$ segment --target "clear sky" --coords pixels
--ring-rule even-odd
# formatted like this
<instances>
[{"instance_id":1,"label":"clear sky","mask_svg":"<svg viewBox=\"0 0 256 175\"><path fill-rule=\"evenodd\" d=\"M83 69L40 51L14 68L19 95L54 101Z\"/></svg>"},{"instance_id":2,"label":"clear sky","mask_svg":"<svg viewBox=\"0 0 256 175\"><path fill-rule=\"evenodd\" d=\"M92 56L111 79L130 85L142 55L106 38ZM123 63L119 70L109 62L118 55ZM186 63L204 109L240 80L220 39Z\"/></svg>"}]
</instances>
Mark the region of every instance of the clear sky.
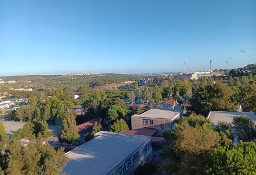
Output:
<instances>
[{"instance_id":1,"label":"clear sky","mask_svg":"<svg viewBox=\"0 0 256 175\"><path fill-rule=\"evenodd\" d=\"M104 72L127 73L160 72L170 72L183 71L183 64L186 63L186 71L209 70L209 60L212 60L212 68L241 67L251 63L256 63L256 0L0 0L0 75L43 74L52 74L78 72Z\"/></svg>"}]
</instances>

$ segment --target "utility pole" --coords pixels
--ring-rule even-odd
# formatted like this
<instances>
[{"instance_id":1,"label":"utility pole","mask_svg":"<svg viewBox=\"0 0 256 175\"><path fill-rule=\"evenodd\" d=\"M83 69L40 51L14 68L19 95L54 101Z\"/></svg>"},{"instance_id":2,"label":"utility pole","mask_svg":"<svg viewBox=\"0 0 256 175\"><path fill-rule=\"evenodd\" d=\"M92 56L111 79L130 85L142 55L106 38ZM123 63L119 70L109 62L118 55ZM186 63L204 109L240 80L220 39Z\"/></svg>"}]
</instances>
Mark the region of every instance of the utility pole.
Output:
<instances>
[{"instance_id":1,"label":"utility pole","mask_svg":"<svg viewBox=\"0 0 256 175\"><path fill-rule=\"evenodd\" d=\"M185 75L185 69L186 63L184 61L184 70L183 74Z\"/></svg>"},{"instance_id":2,"label":"utility pole","mask_svg":"<svg viewBox=\"0 0 256 175\"><path fill-rule=\"evenodd\" d=\"M210 72L212 72L212 70L211 63L212 65L212 60L210 60Z\"/></svg>"}]
</instances>

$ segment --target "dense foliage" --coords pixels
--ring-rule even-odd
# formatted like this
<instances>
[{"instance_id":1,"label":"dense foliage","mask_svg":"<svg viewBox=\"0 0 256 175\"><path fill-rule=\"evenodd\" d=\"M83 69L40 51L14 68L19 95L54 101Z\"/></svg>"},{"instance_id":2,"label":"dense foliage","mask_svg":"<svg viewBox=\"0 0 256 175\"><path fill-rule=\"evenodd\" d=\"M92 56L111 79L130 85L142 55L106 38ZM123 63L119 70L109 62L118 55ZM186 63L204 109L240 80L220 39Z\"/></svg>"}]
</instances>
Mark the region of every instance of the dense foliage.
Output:
<instances>
[{"instance_id":1,"label":"dense foliage","mask_svg":"<svg viewBox=\"0 0 256 175\"><path fill-rule=\"evenodd\" d=\"M35 135L31 134L29 141L23 141L18 137L14 137L8 142L6 133L3 130L3 126L0 121L0 174L8 174L12 175L23 174L28 174L35 175L33 174L52 175L59 174L64 166L66 164L67 160L64 154L64 150L60 149L56 151L53 147L48 144L43 137L38 136L37 140ZM25 128L29 128L32 123L29 123Z\"/></svg>"},{"instance_id":2,"label":"dense foliage","mask_svg":"<svg viewBox=\"0 0 256 175\"><path fill-rule=\"evenodd\" d=\"M212 174L220 175L237 174L255 174L256 170L256 162L255 160L256 142L241 142L238 144L232 145L232 133L235 129L243 134L239 135L240 139L248 141L248 131L250 136L251 133L255 134L255 127L248 118L242 116L234 119L234 129L229 124L221 123L213 128L209 122L202 116L196 116L192 115L192 116L181 119L177 122L173 133L165 133L164 136L167 140L167 142L164 146L162 152L163 159L165 160L161 167L162 171L168 174L177 175Z\"/></svg>"}]
</instances>

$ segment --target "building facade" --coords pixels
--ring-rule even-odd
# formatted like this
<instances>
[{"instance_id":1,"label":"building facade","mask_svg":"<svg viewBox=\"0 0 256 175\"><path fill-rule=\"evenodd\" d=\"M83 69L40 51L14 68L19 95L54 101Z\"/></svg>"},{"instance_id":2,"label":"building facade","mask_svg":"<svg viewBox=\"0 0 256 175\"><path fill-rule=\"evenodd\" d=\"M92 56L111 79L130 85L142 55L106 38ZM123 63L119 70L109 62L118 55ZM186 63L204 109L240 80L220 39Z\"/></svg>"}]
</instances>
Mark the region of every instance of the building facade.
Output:
<instances>
[{"instance_id":1,"label":"building facade","mask_svg":"<svg viewBox=\"0 0 256 175\"><path fill-rule=\"evenodd\" d=\"M132 131L133 130L148 127L157 129L160 135L161 135L164 130L172 130L174 127L175 119L176 119L180 118L181 114L181 111L177 111L169 109L150 109L150 110L143 113L144 114L137 115L133 115L131 118Z\"/></svg>"},{"instance_id":2,"label":"building facade","mask_svg":"<svg viewBox=\"0 0 256 175\"><path fill-rule=\"evenodd\" d=\"M69 160L69 161L63 170L64 173L75 175L81 174L86 175L133 175L136 171L137 167L151 160L152 152L152 148L150 142L150 137L141 135L136 135L115 133L111 132L102 131L97 133L96 134L96 138L82 145L67 153L66 154Z\"/></svg>"}]
</instances>

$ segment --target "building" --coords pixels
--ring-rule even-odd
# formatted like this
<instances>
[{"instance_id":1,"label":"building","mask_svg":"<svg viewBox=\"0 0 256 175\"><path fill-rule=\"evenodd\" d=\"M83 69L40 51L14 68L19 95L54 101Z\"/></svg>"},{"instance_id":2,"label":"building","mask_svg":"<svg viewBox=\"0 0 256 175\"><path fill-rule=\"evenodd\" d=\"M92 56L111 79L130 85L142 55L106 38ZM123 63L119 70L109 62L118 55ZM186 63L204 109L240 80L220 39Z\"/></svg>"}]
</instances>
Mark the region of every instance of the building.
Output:
<instances>
[{"instance_id":1,"label":"building","mask_svg":"<svg viewBox=\"0 0 256 175\"><path fill-rule=\"evenodd\" d=\"M152 146L156 144L157 144L161 143L160 144L164 141L166 140L162 137L160 137L156 136L156 135L158 131L158 130L154 128L150 128L144 127L146 128L142 128L134 130L124 130L119 132L119 133L126 134L142 135L150 136L151 138L151 142Z\"/></svg>"},{"instance_id":2,"label":"building","mask_svg":"<svg viewBox=\"0 0 256 175\"><path fill-rule=\"evenodd\" d=\"M84 113L84 110L81 105L76 105L70 108L68 108L68 110L73 112L77 115L84 115L85 111Z\"/></svg>"},{"instance_id":3,"label":"building","mask_svg":"<svg viewBox=\"0 0 256 175\"><path fill-rule=\"evenodd\" d=\"M150 137L141 135L135 135L115 133L111 132L102 131L97 133L96 134L96 138L78 147L71 151L66 153L67 158L68 157L69 161L65 167L64 166L63 172L68 174L77 175L83 174L84 175L130 175L135 173L137 167L142 164L151 160L152 149L150 143Z\"/></svg>"},{"instance_id":4,"label":"building","mask_svg":"<svg viewBox=\"0 0 256 175\"><path fill-rule=\"evenodd\" d=\"M252 112L238 112L222 111L210 111L210 112L207 118L211 121L212 124L216 125L220 122L224 122L228 124L231 124L232 126L233 119L236 117L242 116L246 116L250 119L254 121L256 121L256 114Z\"/></svg>"},{"instance_id":5,"label":"building","mask_svg":"<svg viewBox=\"0 0 256 175\"><path fill-rule=\"evenodd\" d=\"M245 116L249 118L251 120L255 122L256 122L256 114L252 112L240 112L222 111L210 111L210 112L207 118L208 118L213 125L217 125L218 123L223 122L229 124L231 126L233 126L233 119L236 117ZM231 131L233 134L233 139L232 144L234 145L239 143L240 142L237 130L235 127L231 127Z\"/></svg>"},{"instance_id":6,"label":"building","mask_svg":"<svg viewBox=\"0 0 256 175\"><path fill-rule=\"evenodd\" d=\"M85 142L85 136L88 134L92 132L93 128L94 125L98 123L100 123L100 118L95 118L97 119L93 119L89 121L76 126L76 129L79 134L80 138L79 136L79 142L80 144Z\"/></svg>"},{"instance_id":7,"label":"building","mask_svg":"<svg viewBox=\"0 0 256 175\"><path fill-rule=\"evenodd\" d=\"M169 130L173 129L174 125L174 120L180 118L181 115L181 111L177 109L151 109L139 115L136 115L138 114L132 116L131 119L132 130L138 129L146 127L154 128L158 130L160 132L158 132L161 136L162 131L165 130Z\"/></svg>"},{"instance_id":8,"label":"building","mask_svg":"<svg viewBox=\"0 0 256 175\"><path fill-rule=\"evenodd\" d=\"M20 129L22 129L25 124L25 122L11 121L0 121L2 122L6 132L8 135L11 135L15 132Z\"/></svg>"}]
</instances>

